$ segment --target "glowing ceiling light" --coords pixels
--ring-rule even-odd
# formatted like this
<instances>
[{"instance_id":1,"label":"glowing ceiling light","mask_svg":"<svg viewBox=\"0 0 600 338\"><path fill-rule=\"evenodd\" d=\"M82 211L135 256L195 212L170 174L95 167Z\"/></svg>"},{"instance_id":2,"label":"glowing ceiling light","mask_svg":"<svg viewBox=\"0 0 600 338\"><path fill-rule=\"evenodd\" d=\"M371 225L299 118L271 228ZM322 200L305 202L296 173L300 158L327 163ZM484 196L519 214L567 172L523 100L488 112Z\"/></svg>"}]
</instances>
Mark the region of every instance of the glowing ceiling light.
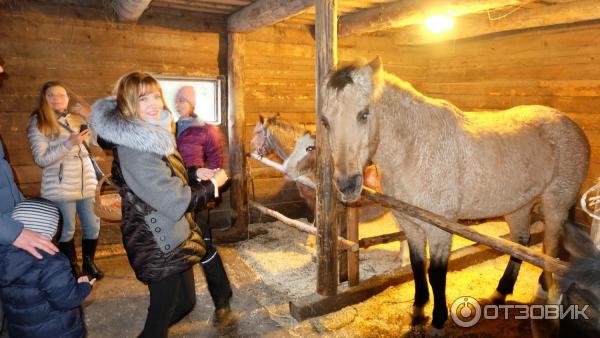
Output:
<instances>
[{"instance_id":1,"label":"glowing ceiling light","mask_svg":"<svg viewBox=\"0 0 600 338\"><path fill-rule=\"evenodd\" d=\"M452 18L442 15L435 15L428 18L425 23L426 26L431 32L438 33L446 31L452 28L454 24L454 22Z\"/></svg>"}]
</instances>

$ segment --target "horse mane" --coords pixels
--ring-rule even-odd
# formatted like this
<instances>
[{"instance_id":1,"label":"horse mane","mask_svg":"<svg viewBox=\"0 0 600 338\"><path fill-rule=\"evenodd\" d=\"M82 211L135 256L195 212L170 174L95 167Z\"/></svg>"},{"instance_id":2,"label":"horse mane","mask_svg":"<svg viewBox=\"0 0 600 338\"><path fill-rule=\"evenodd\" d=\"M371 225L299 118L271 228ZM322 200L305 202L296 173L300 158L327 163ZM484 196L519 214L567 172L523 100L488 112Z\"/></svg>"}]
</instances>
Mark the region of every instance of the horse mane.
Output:
<instances>
[{"instance_id":1,"label":"horse mane","mask_svg":"<svg viewBox=\"0 0 600 338\"><path fill-rule=\"evenodd\" d=\"M270 132L272 136L287 153L288 157L293 150L297 139L305 134L309 130L304 124L288 122L282 119L278 115L267 118L265 126Z\"/></svg>"},{"instance_id":2,"label":"horse mane","mask_svg":"<svg viewBox=\"0 0 600 338\"><path fill-rule=\"evenodd\" d=\"M328 86L339 91L343 89L346 85L353 83L351 75L352 72L363 66L358 63L353 63L340 68L334 71L331 75L328 82Z\"/></svg>"},{"instance_id":3,"label":"horse mane","mask_svg":"<svg viewBox=\"0 0 600 338\"><path fill-rule=\"evenodd\" d=\"M401 79L394 74L382 71L380 76L375 77L375 81L379 81L383 82L374 87L384 88L388 86L392 87L408 95L412 101L422 102L440 108L429 112L436 115L438 119L450 118L460 123L465 122L465 115L462 110L447 100L430 97L422 93L413 87L412 84ZM373 94L378 96L381 92Z\"/></svg>"}]
</instances>

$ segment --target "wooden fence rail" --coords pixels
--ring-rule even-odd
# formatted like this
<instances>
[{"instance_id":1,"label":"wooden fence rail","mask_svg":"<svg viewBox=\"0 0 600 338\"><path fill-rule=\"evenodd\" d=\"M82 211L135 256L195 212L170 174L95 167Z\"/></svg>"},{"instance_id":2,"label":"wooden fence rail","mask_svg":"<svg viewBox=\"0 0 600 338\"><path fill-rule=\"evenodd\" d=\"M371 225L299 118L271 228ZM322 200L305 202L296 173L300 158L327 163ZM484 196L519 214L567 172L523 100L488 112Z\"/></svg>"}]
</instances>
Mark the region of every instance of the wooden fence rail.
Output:
<instances>
[{"instance_id":1,"label":"wooden fence rail","mask_svg":"<svg viewBox=\"0 0 600 338\"><path fill-rule=\"evenodd\" d=\"M567 264L555 258L536 252L529 248L510 241L505 239L487 236L458 223L451 222L440 216L428 211L393 198L367 189L363 189L363 196L384 206L393 208L407 215L431 224L450 233L455 234L475 242L485 245L542 268L546 271L563 275L567 269Z\"/></svg>"}]
</instances>

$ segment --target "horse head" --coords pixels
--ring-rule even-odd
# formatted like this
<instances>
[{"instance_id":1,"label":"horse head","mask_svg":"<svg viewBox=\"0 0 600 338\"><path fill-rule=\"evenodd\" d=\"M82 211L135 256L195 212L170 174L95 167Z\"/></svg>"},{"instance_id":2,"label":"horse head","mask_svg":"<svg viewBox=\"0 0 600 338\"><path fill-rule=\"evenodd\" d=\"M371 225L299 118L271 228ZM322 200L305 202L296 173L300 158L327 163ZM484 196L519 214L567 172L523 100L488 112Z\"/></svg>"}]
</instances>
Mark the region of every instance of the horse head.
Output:
<instances>
[{"instance_id":1,"label":"horse head","mask_svg":"<svg viewBox=\"0 0 600 338\"><path fill-rule=\"evenodd\" d=\"M294 179L307 174L314 174L316 161L315 138L307 131L303 136L298 139L293 151L283 164L287 176Z\"/></svg>"},{"instance_id":2,"label":"horse head","mask_svg":"<svg viewBox=\"0 0 600 338\"><path fill-rule=\"evenodd\" d=\"M351 65L335 70L329 75L324 88L324 103L323 112L320 122L326 131L334 166L333 179L341 200L345 202L353 202L359 199L362 190L363 180L363 172L377 146L378 140L378 121L374 112L375 108L373 104L379 94L382 82L380 78L382 67L380 58L375 58L371 63L364 65Z\"/></svg>"},{"instance_id":3,"label":"horse head","mask_svg":"<svg viewBox=\"0 0 600 338\"><path fill-rule=\"evenodd\" d=\"M251 141L251 146L258 155L263 156L267 155L271 151L268 149L267 136L267 128L265 124L265 120L263 116L259 114L259 121L256 125L253 132L253 137Z\"/></svg>"}]
</instances>

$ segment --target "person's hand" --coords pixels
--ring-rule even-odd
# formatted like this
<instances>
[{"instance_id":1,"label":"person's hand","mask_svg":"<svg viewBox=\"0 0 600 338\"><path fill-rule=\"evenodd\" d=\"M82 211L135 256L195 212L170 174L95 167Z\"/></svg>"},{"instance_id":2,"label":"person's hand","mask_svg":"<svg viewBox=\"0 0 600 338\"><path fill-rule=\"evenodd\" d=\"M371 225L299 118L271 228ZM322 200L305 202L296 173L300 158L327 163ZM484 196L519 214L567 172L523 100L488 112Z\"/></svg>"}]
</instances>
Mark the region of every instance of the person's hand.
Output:
<instances>
[{"instance_id":1,"label":"person's hand","mask_svg":"<svg viewBox=\"0 0 600 338\"><path fill-rule=\"evenodd\" d=\"M42 255L36 249L41 249L49 254L54 255L58 250L55 246L50 239L40 234L33 231L27 229L23 229L21 233L15 240L13 243L14 246L28 252L35 257L42 260Z\"/></svg>"},{"instance_id":2,"label":"person's hand","mask_svg":"<svg viewBox=\"0 0 600 338\"><path fill-rule=\"evenodd\" d=\"M219 187L223 186L227 181L228 179L228 177L224 169L217 169L214 171L214 175L212 179L217 185Z\"/></svg>"},{"instance_id":3,"label":"person's hand","mask_svg":"<svg viewBox=\"0 0 600 338\"><path fill-rule=\"evenodd\" d=\"M209 180L214 176L215 172L213 169L203 168L198 168L196 171L196 175L199 181L200 180Z\"/></svg>"},{"instance_id":4,"label":"person's hand","mask_svg":"<svg viewBox=\"0 0 600 338\"><path fill-rule=\"evenodd\" d=\"M96 282L96 278L89 280L89 277L86 275L79 277L77 280L78 283L88 283L92 285Z\"/></svg>"},{"instance_id":5,"label":"person's hand","mask_svg":"<svg viewBox=\"0 0 600 338\"><path fill-rule=\"evenodd\" d=\"M92 113L92 112L89 106L85 106L80 103L75 103L71 109L71 111L76 114L77 114L86 118L91 117Z\"/></svg>"},{"instance_id":6,"label":"person's hand","mask_svg":"<svg viewBox=\"0 0 600 338\"><path fill-rule=\"evenodd\" d=\"M71 135L67 141L71 146L79 145L89 138L90 131L91 130L87 129L79 133L75 133L71 134Z\"/></svg>"}]
</instances>

